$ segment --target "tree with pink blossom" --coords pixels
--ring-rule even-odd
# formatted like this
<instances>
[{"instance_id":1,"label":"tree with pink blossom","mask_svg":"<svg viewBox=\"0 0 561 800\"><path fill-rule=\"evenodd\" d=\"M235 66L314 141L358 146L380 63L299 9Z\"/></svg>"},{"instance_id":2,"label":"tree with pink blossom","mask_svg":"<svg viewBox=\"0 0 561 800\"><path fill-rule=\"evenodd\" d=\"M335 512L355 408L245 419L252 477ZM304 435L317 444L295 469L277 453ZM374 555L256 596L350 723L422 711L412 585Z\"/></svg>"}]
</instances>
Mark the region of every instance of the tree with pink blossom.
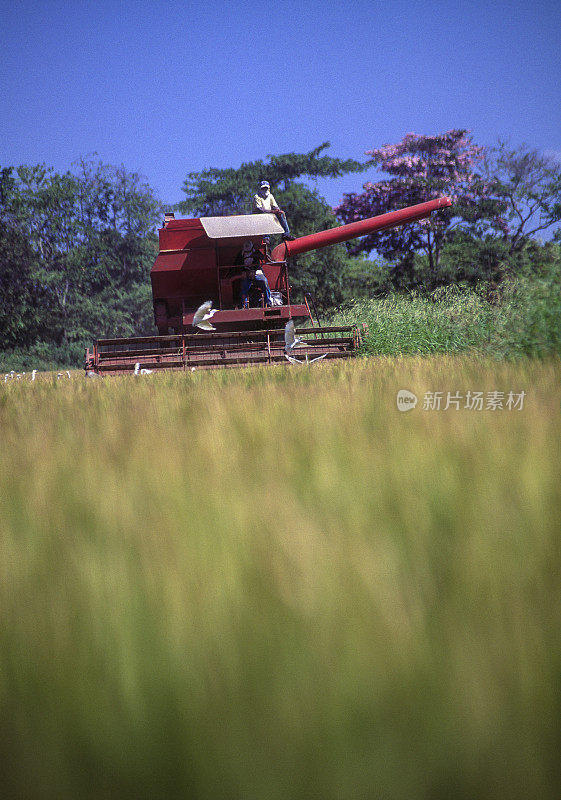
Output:
<instances>
[{"instance_id":1,"label":"tree with pink blossom","mask_svg":"<svg viewBox=\"0 0 561 800\"><path fill-rule=\"evenodd\" d=\"M356 254L375 251L396 264L397 269L410 267L415 253L421 251L426 254L432 283L436 283L442 247L455 229L466 226L481 235L485 231L505 232L506 224L500 215L503 205L496 195L494 180L482 178L474 169L484 159L485 149L474 144L468 130L450 130L442 134L427 136L408 133L398 144L389 144L365 152L370 158L369 163L391 177L375 182L369 181L363 185L363 194L347 193L334 212L342 222L348 223L447 195L452 199L452 207L438 212L422 222L403 226L367 236L358 241L350 251Z\"/></svg>"}]
</instances>

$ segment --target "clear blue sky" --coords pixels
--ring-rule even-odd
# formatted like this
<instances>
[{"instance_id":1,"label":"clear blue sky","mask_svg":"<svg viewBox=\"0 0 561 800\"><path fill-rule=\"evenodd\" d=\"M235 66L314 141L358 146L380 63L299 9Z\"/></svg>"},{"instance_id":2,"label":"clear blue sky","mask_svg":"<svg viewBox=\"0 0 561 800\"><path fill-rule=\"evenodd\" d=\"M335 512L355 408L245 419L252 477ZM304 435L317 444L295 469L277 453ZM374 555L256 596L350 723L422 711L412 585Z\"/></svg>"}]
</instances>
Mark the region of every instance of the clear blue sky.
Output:
<instances>
[{"instance_id":1,"label":"clear blue sky","mask_svg":"<svg viewBox=\"0 0 561 800\"><path fill-rule=\"evenodd\" d=\"M79 156L96 152L106 164L122 164L144 174L161 199L170 203L182 199L181 185L187 173L209 167L228 167L282 152L304 152L329 139L333 156L362 158L365 150L401 139L406 132L431 134L458 127L470 128L477 144L493 145L499 136L561 155L561 2L557 0L440 0L355 0L228 2L182 2L46 0L0 1L0 166L45 163L65 172ZM318 183L321 192L334 205L345 191L359 190L367 174Z\"/></svg>"}]
</instances>

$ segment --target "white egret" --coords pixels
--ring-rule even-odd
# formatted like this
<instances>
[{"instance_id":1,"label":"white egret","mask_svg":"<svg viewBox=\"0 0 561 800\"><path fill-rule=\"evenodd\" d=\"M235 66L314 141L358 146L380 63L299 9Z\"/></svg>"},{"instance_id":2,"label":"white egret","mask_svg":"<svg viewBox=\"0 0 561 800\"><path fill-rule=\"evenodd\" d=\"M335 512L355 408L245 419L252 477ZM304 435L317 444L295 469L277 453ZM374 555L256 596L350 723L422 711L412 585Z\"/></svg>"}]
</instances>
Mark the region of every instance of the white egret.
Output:
<instances>
[{"instance_id":1,"label":"white egret","mask_svg":"<svg viewBox=\"0 0 561 800\"><path fill-rule=\"evenodd\" d=\"M304 345L306 344L301 337L296 337L295 332L295 326L292 318L288 320L288 321L285 327L284 337L285 339L285 350L286 354L291 353L293 349L299 345Z\"/></svg>"},{"instance_id":2,"label":"white egret","mask_svg":"<svg viewBox=\"0 0 561 800\"><path fill-rule=\"evenodd\" d=\"M212 301L210 300L202 304L197 310L194 315L192 325L203 330L217 330L209 321L213 315L217 312L217 309L212 309Z\"/></svg>"}]
</instances>

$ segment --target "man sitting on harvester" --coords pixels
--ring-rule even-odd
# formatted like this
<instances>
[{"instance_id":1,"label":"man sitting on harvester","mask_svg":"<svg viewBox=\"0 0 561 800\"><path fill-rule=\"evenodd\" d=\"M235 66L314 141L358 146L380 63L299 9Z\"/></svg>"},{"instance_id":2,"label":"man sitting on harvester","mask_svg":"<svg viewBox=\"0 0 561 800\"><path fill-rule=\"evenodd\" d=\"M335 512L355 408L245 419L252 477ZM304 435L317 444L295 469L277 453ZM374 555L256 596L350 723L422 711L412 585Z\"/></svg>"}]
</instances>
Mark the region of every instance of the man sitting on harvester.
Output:
<instances>
[{"instance_id":1,"label":"man sitting on harvester","mask_svg":"<svg viewBox=\"0 0 561 800\"><path fill-rule=\"evenodd\" d=\"M254 196L253 207L254 213L272 213L276 215L284 230L283 239L294 240L295 237L291 235L285 213L279 207L274 197L270 191L270 185L268 181L262 181L258 193Z\"/></svg>"},{"instance_id":2,"label":"man sitting on harvester","mask_svg":"<svg viewBox=\"0 0 561 800\"><path fill-rule=\"evenodd\" d=\"M267 279L261 268L261 259L262 255L254 246L250 240L244 242L242 249L241 260L243 267L243 271L240 289L240 298L242 307L245 308L249 307L249 294L252 286L256 286L264 295L266 306L270 307L272 304L270 289Z\"/></svg>"}]
</instances>

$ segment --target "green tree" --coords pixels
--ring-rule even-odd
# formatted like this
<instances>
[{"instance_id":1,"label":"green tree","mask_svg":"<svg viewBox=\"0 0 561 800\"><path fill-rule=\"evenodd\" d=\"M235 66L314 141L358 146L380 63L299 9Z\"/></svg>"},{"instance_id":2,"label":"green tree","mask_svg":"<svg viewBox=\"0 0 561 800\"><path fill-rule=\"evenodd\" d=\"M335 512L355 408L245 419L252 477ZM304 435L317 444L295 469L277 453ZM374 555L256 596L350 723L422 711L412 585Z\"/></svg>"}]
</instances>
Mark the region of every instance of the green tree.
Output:
<instances>
[{"instance_id":1,"label":"green tree","mask_svg":"<svg viewBox=\"0 0 561 800\"><path fill-rule=\"evenodd\" d=\"M0 231L0 349L21 346L29 346L36 339L39 330L40 316L38 312L41 298L41 289L33 280L36 269L34 253L25 236L18 228L10 223L1 223Z\"/></svg>"},{"instance_id":2,"label":"green tree","mask_svg":"<svg viewBox=\"0 0 561 800\"><path fill-rule=\"evenodd\" d=\"M2 348L42 341L48 346L70 348L76 355L94 338L106 335L132 335L153 332L149 272L157 251L157 241L154 230L161 213L161 206L144 180L136 173L129 172L123 167L112 167L90 158L81 160L76 171L59 175L43 165L3 169L0 175L0 277L5 301L1 319Z\"/></svg>"},{"instance_id":3,"label":"green tree","mask_svg":"<svg viewBox=\"0 0 561 800\"><path fill-rule=\"evenodd\" d=\"M461 282L473 285L483 281L496 284L503 279L508 261L509 247L504 238L489 234L477 236L467 230L460 230L446 241L443 247L442 252L438 278L440 284L457 283Z\"/></svg>"},{"instance_id":4,"label":"green tree","mask_svg":"<svg viewBox=\"0 0 561 800\"><path fill-rule=\"evenodd\" d=\"M39 309L44 289L36 278L38 267L36 255L20 217L21 207L21 198L17 181L12 168L3 168L0 173L0 349L14 347L18 345L27 346L35 340L40 323Z\"/></svg>"},{"instance_id":5,"label":"green tree","mask_svg":"<svg viewBox=\"0 0 561 800\"><path fill-rule=\"evenodd\" d=\"M279 201L281 189L285 191L298 179L304 177L338 177L351 172L359 172L365 168L362 164L352 159L342 160L338 158L320 154L331 145L325 142L305 154L290 153L277 156L269 155L267 161L259 160L242 164L239 168L216 169L212 168L198 172L189 173L182 187L187 199L177 204L178 211L199 216L214 216L251 213L253 198L262 179L269 181L273 193Z\"/></svg>"},{"instance_id":6,"label":"green tree","mask_svg":"<svg viewBox=\"0 0 561 800\"><path fill-rule=\"evenodd\" d=\"M299 179L322 177L337 177L352 172L361 172L365 166L352 159L345 160L322 154L330 142L325 142L306 154L292 153L268 157L267 161L260 160L243 164L237 169L211 169L189 174L182 187L187 198L176 206L180 212L200 216L214 216L251 213L253 198L261 180L268 180L276 200L287 214L292 233L299 236L334 227L339 224L332 210L325 199ZM353 263L342 244L295 258L291 265L290 274L294 297L301 299L304 291L310 291L318 304L323 308L341 301L345 297L346 283L345 277Z\"/></svg>"},{"instance_id":7,"label":"green tree","mask_svg":"<svg viewBox=\"0 0 561 800\"><path fill-rule=\"evenodd\" d=\"M483 163L481 173L483 180L494 182L494 193L503 201L503 215L506 221L504 233L509 245L509 252L513 253L524 248L533 236L549 229L561 221L561 163L557 157L541 153L525 145L513 149L500 140L498 146L489 150Z\"/></svg>"}]
</instances>

